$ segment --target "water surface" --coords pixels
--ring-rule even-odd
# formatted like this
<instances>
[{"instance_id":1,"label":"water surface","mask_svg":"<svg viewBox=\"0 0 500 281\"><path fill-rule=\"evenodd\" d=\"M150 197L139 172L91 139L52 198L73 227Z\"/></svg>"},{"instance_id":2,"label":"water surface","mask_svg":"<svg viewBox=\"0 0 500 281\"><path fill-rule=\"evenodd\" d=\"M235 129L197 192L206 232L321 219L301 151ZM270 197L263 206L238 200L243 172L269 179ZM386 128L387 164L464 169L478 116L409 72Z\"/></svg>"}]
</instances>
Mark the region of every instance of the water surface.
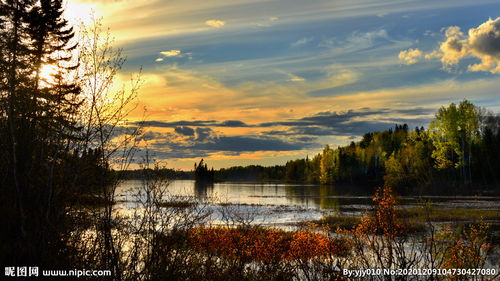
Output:
<instances>
[{"instance_id":1,"label":"water surface","mask_svg":"<svg viewBox=\"0 0 500 281\"><path fill-rule=\"evenodd\" d=\"M373 189L354 185L320 186L322 185L275 183L249 182L224 182L211 185L197 185L191 180L174 180L167 186L167 197L180 199L189 197L205 204L216 211L218 205L230 206L241 213L250 213L254 218L252 222L256 223L273 225L278 224L293 224L297 222L318 219L325 214L338 214L358 216L362 214L372 206ZM460 208L491 209L500 211L500 197L470 196L438 196L416 197L409 196L400 198L402 208L414 207L429 199L438 208ZM133 202L138 198L134 195L141 185L142 181L130 180L122 183L117 190L118 200L125 203L128 207L133 206L125 202ZM213 219L217 221L221 216L215 215Z\"/></svg>"}]
</instances>

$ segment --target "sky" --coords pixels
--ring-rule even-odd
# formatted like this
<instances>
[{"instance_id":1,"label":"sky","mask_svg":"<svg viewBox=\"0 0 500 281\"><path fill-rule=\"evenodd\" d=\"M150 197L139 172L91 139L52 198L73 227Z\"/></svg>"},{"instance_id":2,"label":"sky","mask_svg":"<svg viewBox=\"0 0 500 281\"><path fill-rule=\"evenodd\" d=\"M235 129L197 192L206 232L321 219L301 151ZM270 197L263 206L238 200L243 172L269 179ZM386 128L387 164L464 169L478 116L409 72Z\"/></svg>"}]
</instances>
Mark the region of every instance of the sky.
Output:
<instances>
[{"instance_id":1,"label":"sky","mask_svg":"<svg viewBox=\"0 0 500 281\"><path fill-rule=\"evenodd\" d=\"M145 116L146 121L141 146L147 146L152 156L166 162L168 167L187 170L202 158L214 168L253 164L268 165L284 164L289 160L317 154L326 144L335 147L359 140L364 133L392 128L396 124L407 123L410 127L427 126L439 107L467 99L496 113L500 112L500 7L499 1L471 0L329 0L214 0L210 1L192 0L175 1L159 0L68 0L67 17L87 21L92 10L110 29L117 47L122 48L127 60L124 67L117 76L117 84L142 69L143 82L138 99L139 105L129 118L131 127Z\"/></svg>"}]
</instances>

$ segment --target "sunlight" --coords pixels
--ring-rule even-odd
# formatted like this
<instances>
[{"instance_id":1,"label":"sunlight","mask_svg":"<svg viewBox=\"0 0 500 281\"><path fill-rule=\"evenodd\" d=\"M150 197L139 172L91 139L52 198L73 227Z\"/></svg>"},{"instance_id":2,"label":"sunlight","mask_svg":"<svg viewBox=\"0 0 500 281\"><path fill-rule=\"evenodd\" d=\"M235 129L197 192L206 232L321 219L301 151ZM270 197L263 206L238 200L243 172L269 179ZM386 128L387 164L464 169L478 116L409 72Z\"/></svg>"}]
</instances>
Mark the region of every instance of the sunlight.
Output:
<instances>
[{"instance_id":1,"label":"sunlight","mask_svg":"<svg viewBox=\"0 0 500 281\"><path fill-rule=\"evenodd\" d=\"M54 65L50 65L44 64L40 69L40 85L46 87L50 86L55 83L55 80L54 75L56 75L58 70L58 67Z\"/></svg>"},{"instance_id":2,"label":"sunlight","mask_svg":"<svg viewBox=\"0 0 500 281\"><path fill-rule=\"evenodd\" d=\"M67 1L65 10L64 14L65 18L71 22L77 29L79 23L88 24L92 21L94 17L98 17L102 16L98 11L96 4L81 3L78 1Z\"/></svg>"}]
</instances>

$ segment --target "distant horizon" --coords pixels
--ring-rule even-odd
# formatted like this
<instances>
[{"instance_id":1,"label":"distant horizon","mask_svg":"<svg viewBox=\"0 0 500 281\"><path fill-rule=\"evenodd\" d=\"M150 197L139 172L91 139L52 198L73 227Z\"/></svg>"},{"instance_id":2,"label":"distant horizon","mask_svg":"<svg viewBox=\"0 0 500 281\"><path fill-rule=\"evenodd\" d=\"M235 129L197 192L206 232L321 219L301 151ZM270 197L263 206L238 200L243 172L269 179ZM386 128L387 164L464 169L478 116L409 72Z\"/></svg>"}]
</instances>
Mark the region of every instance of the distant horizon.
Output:
<instances>
[{"instance_id":1,"label":"distant horizon","mask_svg":"<svg viewBox=\"0 0 500 281\"><path fill-rule=\"evenodd\" d=\"M226 0L202 2L191 0L176 3L159 0L136 1L68 0L66 16L74 23L80 19L89 24L92 9L116 38L115 45L123 49L127 62L117 77L117 86L125 83L142 68L143 85L139 93L139 107L129 116L129 126L133 126L146 115L145 139L152 155L160 161L166 161L169 168L188 170L202 157L215 168L254 165L275 165L320 152L326 144L336 147L358 140L365 132L389 129L396 124L407 123L410 128L427 126L439 107L467 99L496 113L500 112L500 100L497 92L500 87L500 49L491 35L500 29L500 4L495 1L416 1L312 1L280 0L276 1Z\"/></svg>"},{"instance_id":2,"label":"distant horizon","mask_svg":"<svg viewBox=\"0 0 500 281\"><path fill-rule=\"evenodd\" d=\"M265 164L256 162L254 163L238 164L227 166L216 167L212 165L202 157L192 159L192 164L191 168L174 168L169 166L167 162L163 161L159 168L163 169L167 169L184 172L194 172L194 165L199 163L202 159L206 165L207 164L209 169L214 168L215 170L219 170L229 168L238 167L259 166L266 167L281 166L285 166L288 161L295 160L304 159L309 158L310 159L316 155L321 154L321 152L327 145L334 149L338 147L343 147L348 146L350 142L358 143L361 139L362 135L355 140L352 140L348 143L334 147L329 144L324 144L318 152L312 154L308 154L303 156L299 156L284 160L284 162L271 164ZM124 171L135 171L145 169L139 164L134 162ZM370 133L380 132L388 130L394 130L395 126L398 125L402 126L406 124L395 124L390 128L385 129L387 130L373 131L368 131L363 134ZM418 127L427 129L427 126L420 126L408 127L408 130L414 130ZM139 151L139 154L141 154L145 151ZM155 158L155 155L151 155L152 158ZM254 160L259 162L259 159Z\"/></svg>"}]
</instances>

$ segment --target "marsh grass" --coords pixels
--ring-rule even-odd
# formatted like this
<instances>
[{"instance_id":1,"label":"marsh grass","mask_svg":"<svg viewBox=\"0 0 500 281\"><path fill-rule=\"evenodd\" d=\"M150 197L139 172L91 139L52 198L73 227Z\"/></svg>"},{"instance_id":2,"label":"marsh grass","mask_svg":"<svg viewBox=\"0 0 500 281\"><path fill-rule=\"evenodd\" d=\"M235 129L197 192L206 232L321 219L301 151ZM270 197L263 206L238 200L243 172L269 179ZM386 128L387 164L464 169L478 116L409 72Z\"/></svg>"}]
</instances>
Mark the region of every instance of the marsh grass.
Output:
<instances>
[{"instance_id":1,"label":"marsh grass","mask_svg":"<svg viewBox=\"0 0 500 281\"><path fill-rule=\"evenodd\" d=\"M401 209L399 210L401 217L405 218L407 222L407 226L410 227L410 232L419 232L424 229L424 224L428 222L428 220L432 222L453 222L457 223L486 221L491 220L500 220L500 211L496 210L476 209L467 209L463 208L459 209L451 209L430 207L426 208L420 207L413 207L415 208ZM357 227L361 222L361 217L350 215L334 214L332 215L324 215L321 219L310 222L308 222L313 224L333 231L338 228L351 230ZM494 226L497 225L495 229L500 228L500 224L493 223ZM299 223L299 226L304 226L309 223Z\"/></svg>"},{"instance_id":2,"label":"marsh grass","mask_svg":"<svg viewBox=\"0 0 500 281\"><path fill-rule=\"evenodd\" d=\"M354 230L360 225L362 221L361 217L351 216L344 216L336 214L334 215L327 215L322 218L311 223L300 223L299 226L305 226L307 225L318 226L327 230L334 232L338 229L349 230ZM424 231L425 227L423 224L424 221L418 222L414 220L406 220L405 229L407 233L416 233Z\"/></svg>"},{"instance_id":3,"label":"marsh grass","mask_svg":"<svg viewBox=\"0 0 500 281\"><path fill-rule=\"evenodd\" d=\"M159 206L165 208L189 208L195 206L197 203L193 201L190 201L183 200L179 201L167 201L159 203Z\"/></svg>"},{"instance_id":4,"label":"marsh grass","mask_svg":"<svg viewBox=\"0 0 500 281\"><path fill-rule=\"evenodd\" d=\"M451 209L430 207L427 211L420 207L404 209L401 212L402 216L408 217L416 222L423 222L429 219L434 222L451 221L474 221L482 219L483 220L500 220L500 211L496 210L476 209L467 209L463 208L459 209Z\"/></svg>"}]
</instances>

